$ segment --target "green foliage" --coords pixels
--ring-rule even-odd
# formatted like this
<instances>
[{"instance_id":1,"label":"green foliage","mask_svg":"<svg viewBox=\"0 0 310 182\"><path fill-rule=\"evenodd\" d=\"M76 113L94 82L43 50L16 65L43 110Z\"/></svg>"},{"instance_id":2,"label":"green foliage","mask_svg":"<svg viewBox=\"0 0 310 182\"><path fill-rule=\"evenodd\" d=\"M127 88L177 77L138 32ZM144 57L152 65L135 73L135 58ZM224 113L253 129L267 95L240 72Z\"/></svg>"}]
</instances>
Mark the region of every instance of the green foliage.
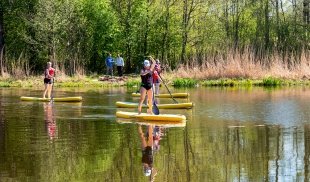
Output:
<instances>
[{"instance_id":1,"label":"green foliage","mask_svg":"<svg viewBox=\"0 0 310 182\"><path fill-rule=\"evenodd\" d=\"M198 81L193 79L187 78L178 78L174 80L173 81L173 86L176 87L193 87L197 86Z\"/></svg>"},{"instance_id":2,"label":"green foliage","mask_svg":"<svg viewBox=\"0 0 310 182\"><path fill-rule=\"evenodd\" d=\"M217 80L205 80L201 82L201 85L204 86L215 86L226 87L243 86L251 86L255 84L253 80L245 79L221 79Z\"/></svg>"},{"instance_id":3,"label":"green foliage","mask_svg":"<svg viewBox=\"0 0 310 182\"><path fill-rule=\"evenodd\" d=\"M127 80L127 81L125 85L130 88L133 87L139 87L141 82L140 80L136 79L131 79Z\"/></svg>"},{"instance_id":4,"label":"green foliage","mask_svg":"<svg viewBox=\"0 0 310 182\"><path fill-rule=\"evenodd\" d=\"M265 86L277 86L282 85L284 84L283 80L276 78L270 77L266 77L268 78L263 79L262 85Z\"/></svg>"},{"instance_id":5,"label":"green foliage","mask_svg":"<svg viewBox=\"0 0 310 182\"><path fill-rule=\"evenodd\" d=\"M5 33L5 60L4 65L9 72L15 71L9 66L13 62L21 59L26 60L26 64L20 65L21 69L31 73L41 74L42 70L45 66L46 61L53 61L65 74L72 75L81 71L85 73L105 73L105 67L104 59L109 52L115 57L117 53L122 53L125 60L125 67L127 72L136 72L146 55L153 55L161 60L163 64L173 68L178 67L181 59L185 56L184 63L201 65L207 60L207 56L211 54L219 55L228 50L243 50L248 47L254 54L255 59L259 60L263 57L267 57L272 53L277 51L283 55L294 53L297 58L302 49L309 50L309 27L304 21L306 15L301 12L303 8L302 1L298 1L294 6L290 3L278 4L268 1L253 1L247 2L230 0L208 1L174 1L170 0L164 1L157 0L153 1L137 0L73 0L69 1L57 0L30 0L28 1L1 1L3 10L3 21ZM227 82L221 84L236 85L233 81ZM215 64L219 60L214 60Z\"/></svg>"}]
</instances>

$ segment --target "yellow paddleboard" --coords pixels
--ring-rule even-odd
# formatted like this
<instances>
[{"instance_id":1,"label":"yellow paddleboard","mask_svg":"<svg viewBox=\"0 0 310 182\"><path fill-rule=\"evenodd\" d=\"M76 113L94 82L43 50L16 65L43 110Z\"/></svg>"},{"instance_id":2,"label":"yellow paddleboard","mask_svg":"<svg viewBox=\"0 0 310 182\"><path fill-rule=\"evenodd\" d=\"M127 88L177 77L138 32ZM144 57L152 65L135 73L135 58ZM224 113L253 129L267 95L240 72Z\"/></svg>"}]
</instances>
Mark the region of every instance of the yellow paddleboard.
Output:
<instances>
[{"instance_id":1,"label":"yellow paddleboard","mask_svg":"<svg viewBox=\"0 0 310 182\"><path fill-rule=\"evenodd\" d=\"M172 121L149 121L137 120L119 119L119 117L116 121L117 123L124 124L134 124L149 125L153 125L167 128L174 127L184 127L186 126L186 122L185 121L175 122L177 121L170 122Z\"/></svg>"},{"instance_id":2,"label":"yellow paddleboard","mask_svg":"<svg viewBox=\"0 0 310 182\"><path fill-rule=\"evenodd\" d=\"M188 98L189 96L189 94L187 93L173 93L170 95L171 94L163 94L155 95L155 97L162 98L171 98L171 96L172 94L173 98ZM140 97L140 93L132 93L132 97Z\"/></svg>"},{"instance_id":3,"label":"yellow paddleboard","mask_svg":"<svg viewBox=\"0 0 310 182\"><path fill-rule=\"evenodd\" d=\"M118 118L133 119L138 119L150 121L168 121L175 122L186 121L186 117L183 115L167 114L163 114L155 115L144 113L139 114L135 112L128 112L118 111L117 110L116 115Z\"/></svg>"},{"instance_id":4,"label":"yellow paddleboard","mask_svg":"<svg viewBox=\"0 0 310 182\"><path fill-rule=\"evenodd\" d=\"M51 99L55 102L78 102L82 101L82 97L78 96L79 97L67 97L55 98ZM20 100L25 101L37 101L48 102L52 100L49 98L45 98L33 97L27 97L24 96L20 97Z\"/></svg>"},{"instance_id":5,"label":"yellow paddleboard","mask_svg":"<svg viewBox=\"0 0 310 182\"><path fill-rule=\"evenodd\" d=\"M156 104L156 106L160 109L189 109L193 107L193 103L191 102L187 103L183 103L167 104ZM136 108L138 107L138 103L128 102L122 102L118 101L117 103L116 101L116 106L122 108ZM148 106L144 104L142 107L145 108L149 107Z\"/></svg>"}]
</instances>

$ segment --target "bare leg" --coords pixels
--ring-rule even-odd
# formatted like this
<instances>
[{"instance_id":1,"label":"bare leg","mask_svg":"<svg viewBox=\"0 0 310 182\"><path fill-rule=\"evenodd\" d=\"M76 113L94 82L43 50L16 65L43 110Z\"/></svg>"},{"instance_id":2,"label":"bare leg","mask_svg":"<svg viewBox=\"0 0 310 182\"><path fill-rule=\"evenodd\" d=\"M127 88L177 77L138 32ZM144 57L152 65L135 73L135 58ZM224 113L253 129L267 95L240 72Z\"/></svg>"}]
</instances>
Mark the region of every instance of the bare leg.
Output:
<instances>
[{"instance_id":1,"label":"bare leg","mask_svg":"<svg viewBox=\"0 0 310 182\"><path fill-rule=\"evenodd\" d=\"M152 148L153 144L153 126L152 125L148 125L148 139L147 146L151 146Z\"/></svg>"},{"instance_id":2,"label":"bare leg","mask_svg":"<svg viewBox=\"0 0 310 182\"><path fill-rule=\"evenodd\" d=\"M43 98L45 98L48 88L48 84L43 85L45 86L43 96Z\"/></svg>"},{"instance_id":3,"label":"bare leg","mask_svg":"<svg viewBox=\"0 0 310 182\"><path fill-rule=\"evenodd\" d=\"M154 88L153 86L154 90L154 94L157 95L159 94L159 87L160 83L155 83L153 84Z\"/></svg>"},{"instance_id":4,"label":"bare leg","mask_svg":"<svg viewBox=\"0 0 310 182\"><path fill-rule=\"evenodd\" d=\"M145 88L143 87L141 87L140 90L140 99L138 107L138 114L140 114L142 110L142 105L146 95L146 91L147 92Z\"/></svg>"},{"instance_id":5,"label":"bare leg","mask_svg":"<svg viewBox=\"0 0 310 182\"><path fill-rule=\"evenodd\" d=\"M148 111L147 112L151 114L152 114L153 99L153 94L152 89L150 89L147 91L147 95L148 99L147 98L148 106Z\"/></svg>"},{"instance_id":6,"label":"bare leg","mask_svg":"<svg viewBox=\"0 0 310 182\"><path fill-rule=\"evenodd\" d=\"M52 84L48 84L47 88L48 86L48 98L51 98L51 96Z\"/></svg>"},{"instance_id":7,"label":"bare leg","mask_svg":"<svg viewBox=\"0 0 310 182\"><path fill-rule=\"evenodd\" d=\"M141 125L138 126L139 135L141 140L142 148L143 150L147 145L147 143L146 143L144 135L142 129Z\"/></svg>"}]
</instances>

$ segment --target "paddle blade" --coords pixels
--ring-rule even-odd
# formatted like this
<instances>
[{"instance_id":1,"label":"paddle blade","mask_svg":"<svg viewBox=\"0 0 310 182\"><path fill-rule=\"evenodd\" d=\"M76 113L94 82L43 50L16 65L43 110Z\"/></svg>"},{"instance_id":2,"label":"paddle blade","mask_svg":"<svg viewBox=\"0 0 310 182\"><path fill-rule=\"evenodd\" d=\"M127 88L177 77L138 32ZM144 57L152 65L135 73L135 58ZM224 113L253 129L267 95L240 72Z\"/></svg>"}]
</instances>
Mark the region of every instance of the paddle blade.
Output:
<instances>
[{"instance_id":1,"label":"paddle blade","mask_svg":"<svg viewBox=\"0 0 310 182\"><path fill-rule=\"evenodd\" d=\"M156 115L159 115L159 110L155 102L153 102L152 112Z\"/></svg>"}]
</instances>

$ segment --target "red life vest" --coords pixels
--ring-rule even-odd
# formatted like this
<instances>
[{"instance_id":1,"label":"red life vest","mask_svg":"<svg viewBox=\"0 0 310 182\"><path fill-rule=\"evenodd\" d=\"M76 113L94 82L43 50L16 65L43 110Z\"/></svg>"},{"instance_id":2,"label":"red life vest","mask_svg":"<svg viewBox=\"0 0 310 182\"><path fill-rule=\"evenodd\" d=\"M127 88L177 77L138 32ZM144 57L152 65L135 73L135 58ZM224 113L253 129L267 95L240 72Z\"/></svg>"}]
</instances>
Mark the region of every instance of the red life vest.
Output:
<instances>
[{"instance_id":1,"label":"red life vest","mask_svg":"<svg viewBox=\"0 0 310 182\"><path fill-rule=\"evenodd\" d=\"M159 78L158 72L156 71L154 71L152 77L153 75L153 80L154 82L158 80Z\"/></svg>"},{"instance_id":2,"label":"red life vest","mask_svg":"<svg viewBox=\"0 0 310 182\"><path fill-rule=\"evenodd\" d=\"M54 76L54 74L55 70L53 68L49 68L49 75Z\"/></svg>"},{"instance_id":3,"label":"red life vest","mask_svg":"<svg viewBox=\"0 0 310 182\"><path fill-rule=\"evenodd\" d=\"M48 74L47 74L47 71L45 71L45 78L47 78L49 79L54 76L55 70L54 68L50 68L48 69ZM50 75L50 76L47 75ZM51 77L50 76L51 76Z\"/></svg>"}]
</instances>

